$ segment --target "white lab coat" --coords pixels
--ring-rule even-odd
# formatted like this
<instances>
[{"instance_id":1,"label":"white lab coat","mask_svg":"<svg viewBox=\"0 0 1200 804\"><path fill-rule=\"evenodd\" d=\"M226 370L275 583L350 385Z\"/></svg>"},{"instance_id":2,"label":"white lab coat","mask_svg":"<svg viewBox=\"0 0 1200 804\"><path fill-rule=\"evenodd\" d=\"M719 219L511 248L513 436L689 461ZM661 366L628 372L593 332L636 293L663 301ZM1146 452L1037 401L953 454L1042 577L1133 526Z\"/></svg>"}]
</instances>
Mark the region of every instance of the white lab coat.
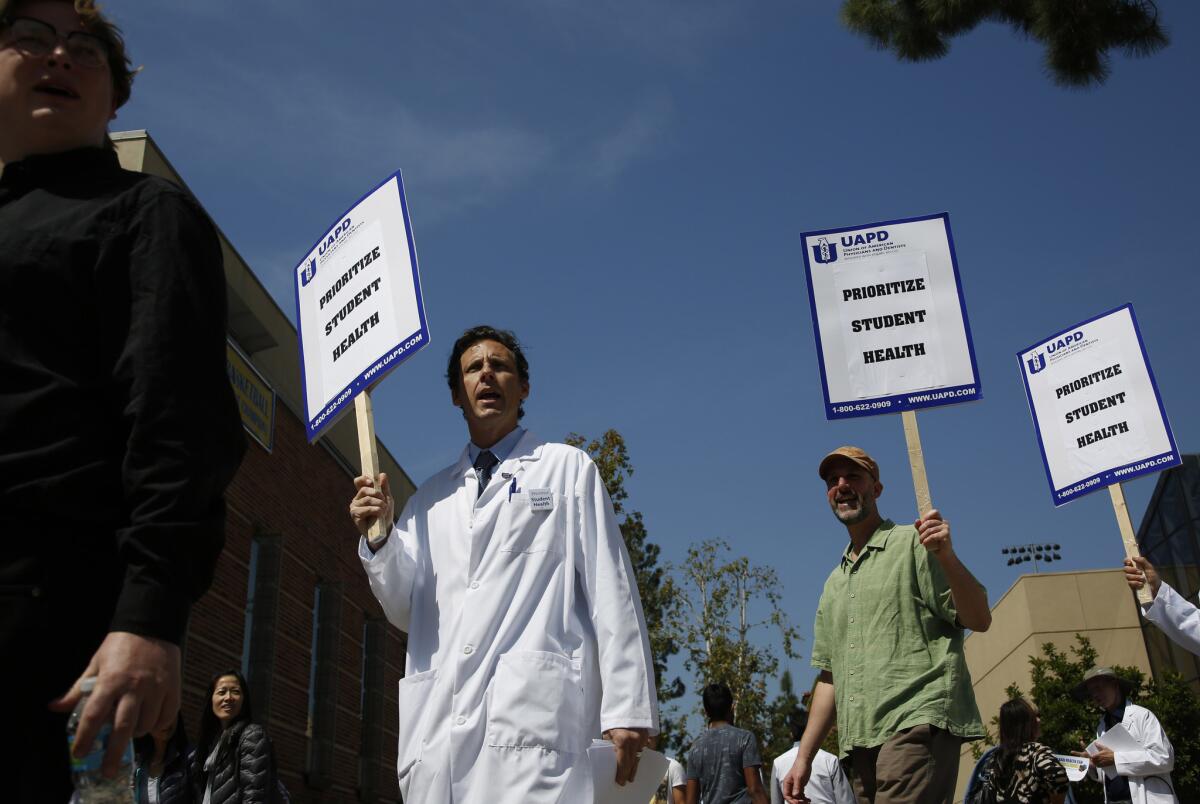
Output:
<instances>
[{"instance_id":1,"label":"white lab coat","mask_svg":"<svg viewBox=\"0 0 1200 804\"><path fill-rule=\"evenodd\" d=\"M1169 639L1194 654L1200 655L1200 610L1165 583L1160 584L1159 590L1150 606L1143 611L1145 617L1159 628Z\"/></svg>"},{"instance_id":2,"label":"white lab coat","mask_svg":"<svg viewBox=\"0 0 1200 804\"><path fill-rule=\"evenodd\" d=\"M1122 724L1132 737L1143 746L1144 750L1114 752L1115 768L1118 775L1127 777L1131 794L1132 804L1177 804L1170 775L1174 762L1173 747L1155 715L1148 709L1126 701ZM1104 720L1102 716L1097 726L1096 733L1098 741L1103 745ZM1104 777L1103 769L1093 766L1090 770L1094 778L1102 782Z\"/></svg>"},{"instance_id":3,"label":"white lab coat","mask_svg":"<svg viewBox=\"0 0 1200 804\"><path fill-rule=\"evenodd\" d=\"M809 781L805 788L805 796L815 804L856 804L857 799L836 756L819 748L811 763L811 771ZM783 779L790 770L797 756L799 743L795 742L789 750L775 759L772 768L772 777L770 786L772 804L783 804L784 800L782 786Z\"/></svg>"},{"instance_id":4,"label":"white lab coat","mask_svg":"<svg viewBox=\"0 0 1200 804\"><path fill-rule=\"evenodd\" d=\"M373 591L391 622L408 633L405 677L399 682L398 780L404 800L412 804L560 804L590 801L593 789L585 750L602 731L616 727L658 729L658 714L646 627L630 563L599 471L584 452L566 445L545 443L527 431L495 471L482 497L466 449L456 463L435 475L410 498L384 546L373 556L362 540L359 551ZM552 510L538 510L529 498L532 490L550 491Z\"/></svg>"}]
</instances>

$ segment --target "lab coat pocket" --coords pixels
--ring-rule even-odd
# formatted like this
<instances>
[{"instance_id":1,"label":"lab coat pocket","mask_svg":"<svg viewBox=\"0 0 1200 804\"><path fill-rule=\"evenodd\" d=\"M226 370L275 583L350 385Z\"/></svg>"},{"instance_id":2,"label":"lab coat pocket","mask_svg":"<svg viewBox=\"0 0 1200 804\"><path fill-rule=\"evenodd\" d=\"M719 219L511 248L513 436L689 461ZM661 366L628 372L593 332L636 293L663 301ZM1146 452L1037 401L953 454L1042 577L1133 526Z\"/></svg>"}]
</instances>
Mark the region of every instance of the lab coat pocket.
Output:
<instances>
[{"instance_id":1,"label":"lab coat pocket","mask_svg":"<svg viewBox=\"0 0 1200 804\"><path fill-rule=\"evenodd\" d=\"M583 692L579 669L565 655L541 651L513 651L500 656L489 697L487 719L487 742L489 746L542 748L562 752L578 754L585 749Z\"/></svg>"},{"instance_id":2,"label":"lab coat pocket","mask_svg":"<svg viewBox=\"0 0 1200 804\"><path fill-rule=\"evenodd\" d=\"M516 553L564 552L563 540L566 536L566 501L562 494L551 493L552 506L549 511L531 504L529 493L522 492L512 495L502 511L497 532L507 535L500 548L503 552Z\"/></svg>"},{"instance_id":3,"label":"lab coat pocket","mask_svg":"<svg viewBox=\"0 0 1200 804\"><path fill-rule=\"evenodd\" d=\"M402 678L398 683L399 736L398 741L397 769L398 777L402 779L421 758L422 741L429 729L428 721L435 706L434 684L437 677L437 669L427 671Z\"/></svg>"}]
</instances>

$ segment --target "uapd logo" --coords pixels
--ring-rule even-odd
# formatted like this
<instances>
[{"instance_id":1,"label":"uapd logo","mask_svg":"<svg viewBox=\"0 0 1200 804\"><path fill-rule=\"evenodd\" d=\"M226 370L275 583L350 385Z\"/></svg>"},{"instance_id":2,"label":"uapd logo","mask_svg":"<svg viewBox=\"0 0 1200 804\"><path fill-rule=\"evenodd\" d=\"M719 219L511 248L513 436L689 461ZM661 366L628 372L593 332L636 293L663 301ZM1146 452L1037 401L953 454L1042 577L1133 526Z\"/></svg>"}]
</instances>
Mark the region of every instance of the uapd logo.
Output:
<instances>
[{"instance_id":1,"label":"uapd logo","mask_svg":"<svg viewBox=\"0 0 1200 804\"><path fill-rule=\"evenodd\" d=\"M300 277L301 279L301 286L306 287L315 276L317 268L316 259L310 259L307 265L303 267Z\"/></svg>"},{"instance_id":2,"label":"uapd logo","mask_svg":"<svg viewBox=\"0 0 1200 804\"><path fill-rule=\"evenodd\" d=\"M1039 352L1027 360L1030 375L1038 373L1046 368L1046 363L1045 355Z\"/></svg>"},{"instance_id":3,"label":"uapd logo","mask_svg":"<svg viewBox=\"0 0 1200 804\"><path fill-rule=\"evenodd\" d=\"M835 243L830 243L826 237L820 237L817 244L812 245L813 254L815 261L822 264L831 263L837 260L837 247Z\"/></svg>"},{"instance_id":4,"label":"uapd logo","mask_svg":"<svg viewBox=\"0 0 1200 804\"><path fill-rule=\"evenodd\" d=\"M324 256L327 250L334 246L344 234L350 230L351 226L351 222L350 218L346 218L329 232L326 238L318 247L318 251L319 255Z\"/></svg>"}]
</instances>

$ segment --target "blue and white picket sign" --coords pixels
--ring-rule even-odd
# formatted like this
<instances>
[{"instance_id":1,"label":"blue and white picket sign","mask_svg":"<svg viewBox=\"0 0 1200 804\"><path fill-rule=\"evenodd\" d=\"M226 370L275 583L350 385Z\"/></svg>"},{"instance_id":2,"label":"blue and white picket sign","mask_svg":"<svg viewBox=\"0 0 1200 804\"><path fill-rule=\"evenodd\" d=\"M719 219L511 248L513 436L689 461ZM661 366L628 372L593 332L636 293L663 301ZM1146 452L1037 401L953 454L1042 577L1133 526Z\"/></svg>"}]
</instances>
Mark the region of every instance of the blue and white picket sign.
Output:
<instances>
[{"instance_id":1,"label":"blue and white picket sign","mask_svg":"<svg viewBox=\"0 0 1200 804\"><path fill-rule=\"evenodd\" d=\"M803 233L803 250L827 419L833 419L901 412L980 399L982 394L947 213Z\"/></svg>"},{"instance_id":2,"label":"blue and white picket sign","mask_svg":"<svg viewBox=\"0 0 1200 804\"><path fill-rule=\"evenodd\" d=\"M339 418L357 395L430 343L424 309L417 260L401 175L398 171L361 198L322 235L295 269L295 286L307 433L310 443Z\"/></svg>"},{"instance_id":3,"label":"blue and white picket sign","mask_svg":"<svg viewBox=\"0 0 1200 804\"><path fill-rule=\"evenodd\" d=\"M1017 355L1054 505L1059 507L1077 497L1138 476L1167 469L1182 463L1154 378L1132 305L1126 304L1044 338Z\"/></svg>"}]
</instances>

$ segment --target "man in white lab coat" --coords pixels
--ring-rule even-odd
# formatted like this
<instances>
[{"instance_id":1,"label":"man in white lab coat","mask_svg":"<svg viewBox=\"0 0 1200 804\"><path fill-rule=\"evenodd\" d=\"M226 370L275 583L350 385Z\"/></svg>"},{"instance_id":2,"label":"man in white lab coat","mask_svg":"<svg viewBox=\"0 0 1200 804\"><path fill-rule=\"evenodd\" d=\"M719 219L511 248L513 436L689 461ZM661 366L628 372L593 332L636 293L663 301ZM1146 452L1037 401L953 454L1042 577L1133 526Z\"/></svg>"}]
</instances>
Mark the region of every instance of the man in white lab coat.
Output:
<instances>
[{"instance_id":1,"label":"man in white lab coat","mask_svg":"<svg viewBox=\"0 0 1200 804\"><path fill-rule=\"evenodd\" d=\"M1142 605L1142 611L1147 620L1155 624L1169 639L1194 654L1200 655L1200 609L1174 590L1170 585L1163 582L1152 564L1143 557L1139 556L1132 559L1125 559L1125 574L1130 587L1136 591L1145 586L1149 587L1152 599L1150 605Z\"/></svg>"},{"instance_id":2,"label":"man in white lab coat","mask_svg":"<svg viewBox=\"0 0 1200 804\"><path fill-rule=\"evenodd\" d=\"M1150 710L1132 703L1128 698L1133 685L1107 667L1093 667L1086 672L1081 683L1071 691L1077 700L1091 700L1104 712L1096 728L1098 752L1089 756L1081 751L1074 754L1090 759L1089 775L1104 785L1105 801L1110 803L1127 802L1134 804L1177 804L1170 775L1174 761L1173 747L1158 719ZM1105 734L1119 724L1140 747L1127 749L1113 747L1113 740L1105 746ZM1110 778L1105 770L1114 771Z\"/></svg>"},{"instance_id":3,"label":"man in white lab coat","mask_svg":"<svg viewBox=\"0 0 1200 804\"><path fill-rule=\"evenodd\" d=\"M592 800L593 783L586 749L602 732L616 747L618 785L635 778L638 751L658 726L652 664L644 619L629 559L598 469L584 452L562 444L546 443L517 425L529 390L529 366L514 335L487 326L465 331L452 349L447 374L453 404L462 410L471 440L455 463L433 476L409 499L391 532L372 542L364 537L377 516L392 523L393 503L386 478L358 478L350 513L361 534L359 552L373 591L391 622L408 633L406 675L399 687L398 779L406 803L423 804L487 801L491 804L575 804Z\"/></svg>"}]
</instances>

